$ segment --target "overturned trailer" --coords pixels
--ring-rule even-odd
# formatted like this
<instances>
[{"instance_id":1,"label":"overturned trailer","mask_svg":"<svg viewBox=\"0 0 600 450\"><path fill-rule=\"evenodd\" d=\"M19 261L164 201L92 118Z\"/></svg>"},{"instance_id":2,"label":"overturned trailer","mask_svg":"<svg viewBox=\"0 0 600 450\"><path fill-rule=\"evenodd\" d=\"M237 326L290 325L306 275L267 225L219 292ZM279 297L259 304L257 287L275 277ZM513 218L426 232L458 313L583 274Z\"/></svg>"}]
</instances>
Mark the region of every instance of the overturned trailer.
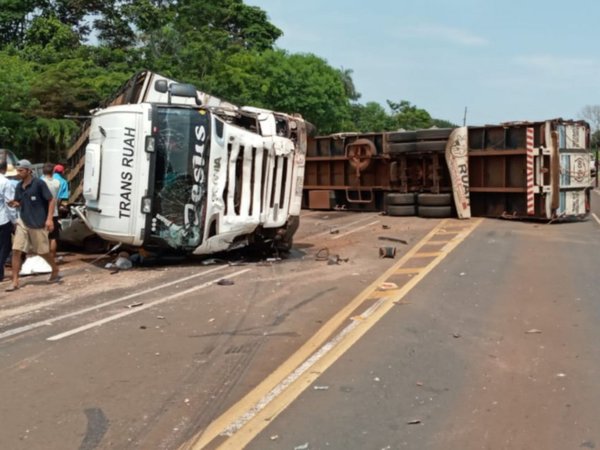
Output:
<instances>
[{"instance_id":1,"label":"overturned trailer","mask_svg":"<svg viewBox=\"0 0 600 450\"><path fill-rule=\"evenodd\" d=\"M79 188L86 205L75 210L90 228L105 240L159 252L165 251L181 253L206 254L249 246L285 251L291 248L293 236L299 224L306 146L306 124L302 117L250 107L238 107L198 91L193 86L176 83L158 75L147 72L133 78L120 95L108 106L95 111L85 130L85 152L78 157L73 153L74 167L81 167L83 174Z\"/></svg>"},{"instance_id":2,"label":"overturned trailer","mask_svg":"<svg viewBox=\"0 0 600 450\"><path fill-rule=\"evenodd\" d=\"M589 125L583 121L555 119L538 122L514 122L474 127L377 133L346 133L309 138L303 202L305 207L313 209L329 209L380 210L392 215L419 215L424 217L471 216L552 219L566 219L581 218L588 214L591 179Z\"/></svg>"}]
</instances>

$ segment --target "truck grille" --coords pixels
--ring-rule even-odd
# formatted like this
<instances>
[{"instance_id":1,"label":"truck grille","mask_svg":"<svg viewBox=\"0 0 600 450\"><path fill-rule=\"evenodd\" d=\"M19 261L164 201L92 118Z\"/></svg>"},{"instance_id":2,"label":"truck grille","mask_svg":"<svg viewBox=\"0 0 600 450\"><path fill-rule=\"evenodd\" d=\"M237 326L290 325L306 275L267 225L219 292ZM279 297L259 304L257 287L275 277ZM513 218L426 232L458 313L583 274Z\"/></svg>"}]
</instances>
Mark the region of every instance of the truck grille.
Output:
<instances>
[{"instance_id":1,"label":"truck grille","mask_svg":"<svg viewBox=\"0 0 600 450\"><path fill-rule=\"evenodd\" d=\"M281 218L285 222L286 214L280 214L280 210L287 211L289 208L290 190L291 185L290 180L291 172L290 168L292 153L288 155L276 155L274 150L270 150L262 145L262 139L256 139L255 142L237 141L228 144L227 148L228 158L226 184L223 196L225 207L225 215L229 217L251 217L264 222L266 226L281 226Z\"/></svg>"}]
</instances>

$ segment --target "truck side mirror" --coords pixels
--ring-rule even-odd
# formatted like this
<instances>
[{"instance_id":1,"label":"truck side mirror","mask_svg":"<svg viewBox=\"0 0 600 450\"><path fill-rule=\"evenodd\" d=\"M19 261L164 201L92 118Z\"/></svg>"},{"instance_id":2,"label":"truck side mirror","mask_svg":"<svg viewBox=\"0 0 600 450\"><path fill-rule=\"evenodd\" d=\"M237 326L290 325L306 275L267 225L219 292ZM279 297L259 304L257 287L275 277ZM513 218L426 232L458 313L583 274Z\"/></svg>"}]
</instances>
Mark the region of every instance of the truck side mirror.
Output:
<instances>
[{"instance_id":1,"label":"truck side mirror","mask_svg":"<svg viewBox=\"0 0 600 450\"><path fill-rule=\"evenodd\" d=\"M154 89L158 92L163 93L167 93L168 91L168 84L167 80L156 80L154 85Z\"/></svg>"},{"instance_id":2,"label":"truck side mirror","mask_svg":"<svg viewBox=\"0 0 600 450\"><path fill-rule=\"evenodd\" d=\"M170 86L170 92L171 96L175 96L191 98L196 98L196 101L198 104L197 91L194 85L190 84L172 83Z\"/></svg>"}]
</instances>

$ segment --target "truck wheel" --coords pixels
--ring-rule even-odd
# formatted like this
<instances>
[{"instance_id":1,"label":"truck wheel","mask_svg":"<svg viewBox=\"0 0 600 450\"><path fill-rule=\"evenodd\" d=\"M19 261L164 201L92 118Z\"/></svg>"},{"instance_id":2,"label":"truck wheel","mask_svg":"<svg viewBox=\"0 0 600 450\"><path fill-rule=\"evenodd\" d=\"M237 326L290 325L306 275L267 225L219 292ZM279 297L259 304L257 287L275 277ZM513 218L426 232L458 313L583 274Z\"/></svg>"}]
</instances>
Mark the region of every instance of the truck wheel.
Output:
<instances>
[{"instance_id":1,"label":"truck wheel","mask_svg":"<svg viewBox=\"0 0 600 450\"><path fill-rule=\"evenodd\" d=\"M415 195L412 193L388 193L386 196L386 205L415 205Z\"/></svg>"},{"instance_id":2,"label":"truck wheel","mask_svg":"<svg viewBox=\"0 0 600 450\"><path fill-rule=\"evenodd\" d=\"M438 139L442 140L447 140L454 128L441 128L439 129L428 129L420 130L416 131L416 136L418 140L434 140Z\"/></svg>"},{"instance_id":3,"label":"truck wheel","mask_svg":"<svg viewBox=\"0 0 600 450\"><path fill-rule=\"evenodd\" d=\"M400 154L410 152L415 152L417 149L417 143L413 142L407 142L403 143L392 143L388 145L388 154Z\"/></svg>"},{"instance_id":4,"label":"truck wheel","mask_svg":"<svg viewBox=\"0 0 600 450\"><path fill-rule=\"evenodd\" d=\"M387 205L386 211L389 216L412 216L416 215L416 205Z\"/></svg>"},{"instance_id":5,"label":"truck wheel","mask_svg":"<svg viewBox=\"0 0 600 450\"><path fill-rule=\"evenodd\" d=\"M426 141L422 142L416 142L416 149L419 151L440 152L445 151L446 147L446 141Z\"/></svg>"},{"instance_id":6,"label":"truck wheel","mask_svg":"<svg viewBox=\"0 0 600 450\"><path fill-rule=\"evenodd\" d=\"M452 216L452 206L418 206L418 216L426 218L447 218Z\"/></svg>"},{"instance_id":7,"label":"truck wheel","mask_svg":"<svg viewBox=\"0 0 600 450\"><path fill-rule=\"evenodd\" d=\"M436 194L423 193L418 195L417 200L418 205L429 206L448 206L452 205L452 194L448 193Z\"/></svg>"},{"instance_id":8,"label":"truck wheel","mask_svg":"<svg viewBox=\"0 0 600 450\"><path fill-rule=\"evenodd\" d=\"M398 132L392 132L388 133L387 137L388 142L400 143L409 142L413 142L417 140L417 136L415 131L400 131Z\"/></svg>"}]
</instances>

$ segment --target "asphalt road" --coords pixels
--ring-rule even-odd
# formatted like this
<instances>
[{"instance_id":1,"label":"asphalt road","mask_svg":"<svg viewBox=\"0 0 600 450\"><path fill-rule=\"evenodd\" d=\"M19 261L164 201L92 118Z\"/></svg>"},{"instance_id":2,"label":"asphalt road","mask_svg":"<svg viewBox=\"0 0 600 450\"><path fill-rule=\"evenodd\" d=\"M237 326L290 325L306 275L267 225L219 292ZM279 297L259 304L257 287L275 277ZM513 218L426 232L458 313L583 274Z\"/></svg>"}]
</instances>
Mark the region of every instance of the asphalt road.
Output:
<instances>
[{"instance_id":1,"label":"asphalt road","mask_svg":"<svg viewBox=\"0 0 600 450\"><path fill-rule=\"evenodd\" d=\"M221 265L204 265L199 261L112 273L102 268L106 261L67 255L62 285L47 286L40 276L25 278L26 286L16 293L0 293L0 449L155 449L195 448L205 438L209 448L236 445L235 435L244 435L251 449L395 449L564 449L600 447L598 370L596 276L600 226L593 217L586 222L555 225L489 220L467 226L459 222L336 212L306 212L290 259L283 261L245 261ZM311 353L325 348L328 353L288 382ZM379 257L379 248L393 245L398 251L395 259ZM268 405L243 404L243 399L263 401L268 394ZM408 243L381 241L379 237L398 237ZM232 426L229 419L251 412ZM234 284L216 284L225 278Z\"/></svg>"}]
</instances>

